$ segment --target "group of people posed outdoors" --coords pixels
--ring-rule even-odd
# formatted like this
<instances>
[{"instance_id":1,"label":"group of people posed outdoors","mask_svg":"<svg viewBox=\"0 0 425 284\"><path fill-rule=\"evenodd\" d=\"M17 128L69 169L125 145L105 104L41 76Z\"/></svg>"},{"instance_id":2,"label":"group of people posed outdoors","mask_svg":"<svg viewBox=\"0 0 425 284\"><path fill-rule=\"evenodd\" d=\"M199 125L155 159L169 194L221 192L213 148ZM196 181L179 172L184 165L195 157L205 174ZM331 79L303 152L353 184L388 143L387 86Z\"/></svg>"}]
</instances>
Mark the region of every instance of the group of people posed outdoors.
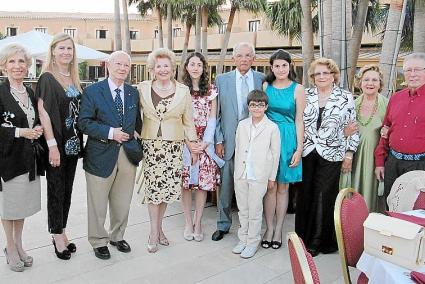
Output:
<instances>
[{"instance_id":1,"label":"group of people posed outdoors","mask_svg":"<svg viewBox=\"0 0 425 284\"><path fill-rule=\"evenodd\" d=\"M233 48L234 71L218 75L214 83L209 81L208 64L203 55L197 52L191 53L183 63L182 83L175 80L177 66L175 53L162 47L151 52L147 61L152 80L141 82L137 89L126 83L131 67L131 57L123 51L114 51L107 60L108 78L81 89L74 41L70 36L62 33L53 37L35 92L24 85L23 81L31 64L31 59L25 48L17 44L9 44L0 53L0 66L8 77L0 86L0 214L7 242L4 251L9 268L15 271L22 271L34 262L22 246L23 221L41 209L41 175L46 175L48 224L56 256L67 261L78 248L69 241L67 223L77 163L82 156L87 186L88 239L97 258L106 259L111 257L108 244L125 253L131 252L131 247L124 238L134 186L137 166L141 166L141 194L149 212L150 230L147 246L148 253L155 253L159 248L170 244L163 230L163 219L168 204L180 200L183 208L185 224L181 235L188 241L203 241L202 216L208 193L218 190L217 207L217 228L211 239L218 242L230 231L232 223L232 198L236 196L239 217L238 242L232 251L244 258L251 258L260 247L278 249L282 246L282 229L288 205L288 185L297 182L295 229L312 255L331 253L337 250L333 218L334 203L340 187L344 183L356 188L364 197L371 212L378 210L378 186L383 182L386 197L395 178L406 172L417 169L425 170L425 112L421 111L425 103L425 54L415 53L405 57L403 68L407 88L393 94L390 100L380 94L383 84L382 74L377 65L367 65L360 69L355 82L361 93L355 100L352 93L339 87L340 70L333 60L326 58L316 59L307 70L312 88L305 88L297 82L293 59L288 52L279 49L270 56L270 70L267 75L255 71L251 68L255 58L255 49L250 43L240 42ZM263 210L267 230L261 235ZM110 229L104 228L109 206ZM83 134L88 136L83 146Z\"/></svg>"}]
</instances>

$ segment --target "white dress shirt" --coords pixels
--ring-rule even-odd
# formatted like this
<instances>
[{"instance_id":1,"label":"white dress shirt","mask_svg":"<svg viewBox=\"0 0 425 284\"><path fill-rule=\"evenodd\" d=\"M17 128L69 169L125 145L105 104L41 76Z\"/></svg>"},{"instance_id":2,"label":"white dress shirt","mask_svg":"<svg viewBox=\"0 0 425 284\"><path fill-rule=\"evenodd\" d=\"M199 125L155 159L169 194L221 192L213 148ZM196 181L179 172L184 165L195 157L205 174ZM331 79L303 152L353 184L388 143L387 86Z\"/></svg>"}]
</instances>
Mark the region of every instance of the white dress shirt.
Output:
<instances>
[{"instance_id":1,"label":"white dress shirt","mask_svg":"<svg viewBox=\"0 0 425 284\"><path fill-rule=\"evenodd\" d=\"M243 75L236 68L236 91L237 95L238 111L238 117L240 118L242 114L244 104L247 104L247 102L243 100L240 92L241 88L242 80ZM244 75L247 76L247 82L249 89L251 92L254 88L254 79L252 70L251 69ZM241 118L244 119L245 117Z\"/></svg>"},{"instance_id":2,"label":"white dress shirt","mask_svg":"<svg viewBox=\"0 0 425 284\"><path fill-rule=\"evenodd\" d=\"M125 110L124 103L124 83L120 86L116 86L116 85L108 76L108 83L112 97L113 101L115 101L115 98L117 94L115 91L118 87L121 90L120 95L122 101L123 107L123 115L124 113L124 108ZM108 139L113 140L113 132L114 128L112 127L111 127L108 134Z\"/></svg>"}]
</instances>

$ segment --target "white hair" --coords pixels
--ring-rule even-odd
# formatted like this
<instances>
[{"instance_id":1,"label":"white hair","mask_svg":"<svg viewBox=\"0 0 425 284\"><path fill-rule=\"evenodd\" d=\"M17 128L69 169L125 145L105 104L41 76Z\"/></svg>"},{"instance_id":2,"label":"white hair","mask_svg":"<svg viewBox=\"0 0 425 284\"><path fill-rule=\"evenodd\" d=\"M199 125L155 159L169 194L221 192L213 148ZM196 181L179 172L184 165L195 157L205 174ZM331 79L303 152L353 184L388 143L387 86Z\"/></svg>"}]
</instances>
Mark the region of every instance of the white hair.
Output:
<instances>
[{"instance_id":1,"label":"white hair","mask_svg":"<svg viewBox=\"0 0 425 284\"><path fill-rule=\"evenodd\" d=\"M233 57L235 57L241 47L247 47L251 49L253 57L254 55L255 57L255 49L253 45L251 43L247 42L240 42L236 44L233 49Z\"/></svg>"},{"instance_id":2,"label":"white hair","mask_svg":"<svg viewBox=\"0 0 425 284\"><path fill-rule=\"evenodd\" d=\"M113 52L109 55L109 56L107 60L107 62L110 62L114 60L118 55L125 55L127 56L130 63L131 63L131 56L126 52L122 50L118 50Z\"/></svg>"},{"instance_id":3,"label":"white hair","mask_svg":"<svg viewBox=\"0 0 425 284\"><path fill-rule=\"evenodd\" d=\"M414 52L416 53L412 53L406 56L403 63L403 69L405 65L406 63L407 62L413 60L420 60L425 63L425 53L421 52Z\"/></svg>"}]
</instances>

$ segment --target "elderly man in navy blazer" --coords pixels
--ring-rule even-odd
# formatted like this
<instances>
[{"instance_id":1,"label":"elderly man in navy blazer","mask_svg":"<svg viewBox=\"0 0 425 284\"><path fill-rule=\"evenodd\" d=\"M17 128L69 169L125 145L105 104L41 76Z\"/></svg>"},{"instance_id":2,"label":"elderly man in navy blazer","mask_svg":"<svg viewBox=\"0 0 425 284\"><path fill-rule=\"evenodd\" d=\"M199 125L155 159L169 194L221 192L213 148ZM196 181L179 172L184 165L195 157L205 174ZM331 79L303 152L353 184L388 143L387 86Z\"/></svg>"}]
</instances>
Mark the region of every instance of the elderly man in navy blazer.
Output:
<instances>
[{"instance_id":1,"label":"elderly man in navy blazer","mask_svg":"<svg viewBox=\"0 0 425 284\"><path fill-rule=\"evenodd\" d=\"M234 194L234 184L233 180L234 164L235 140L236 131L239 121L248 117L247 97L249 92L255 89L261 90L264 74L255 71L251 69L252 64L255 58L255 49L250 43L242 42L236 45L233 50L233 58L237 69L217 76L215 83L219 92L219 112L215 134L216 146L216 154L225 160L225 164L221 171L221 184L218 201L218 212L217 229L212 236L212 240L216 241L221 240L231 227L231 205Z\"/></svg>"},{"instance_id":2,"label":"elderly man in navy blazer","mask_svg":"<svg viewBox=\"0 0 425 284\"><path fill-rule=\"evenodd\" d=\"M123 238L127 226L130 204L132 196L137 166L142 157L142 149L137 139L141 129L141 120L139 104L139 95L137 90L125 82L130 70L131 64L130 56L123 51L116 51L111 54L107 62L109 78L85 88L82 98L79 120L79 129L88 136L83 163L86 172L87 190L88 224L88 239L94 250L95 256L101 259L110 259L110 253L107 246L108 242L122 252L131 252L130 246ZM108 204L109 204L110 227L109 232L104 228Z\"/></svg>"}]
</instances>

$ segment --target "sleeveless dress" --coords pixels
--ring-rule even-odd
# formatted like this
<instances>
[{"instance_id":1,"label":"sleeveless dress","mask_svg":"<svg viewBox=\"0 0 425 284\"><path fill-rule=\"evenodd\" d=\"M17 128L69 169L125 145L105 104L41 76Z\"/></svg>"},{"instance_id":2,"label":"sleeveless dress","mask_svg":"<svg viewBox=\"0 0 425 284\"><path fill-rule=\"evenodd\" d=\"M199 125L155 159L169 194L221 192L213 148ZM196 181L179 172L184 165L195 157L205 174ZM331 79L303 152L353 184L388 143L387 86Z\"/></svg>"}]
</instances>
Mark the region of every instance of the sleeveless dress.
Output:
<instances>
[{"instance_id":1,"label":"sleeveless dress","mask_svg":"<svg viewBox=\"0 0 425 284\"><path fill-rule=\"evenodd\" d=\"M302 165L301 161L296 167L292 168L289 167L293 155L297 147L297 141L295 120L296 112L295 91L297 84L296 82L292 82L288 87L280 89L268 84L265 91L269 100L266 114L270 120L277 124L280 132L281 140L281 152L279 166L276 179L278 183L293 183L302 181Z\"/></svg>"}]
</instances>

